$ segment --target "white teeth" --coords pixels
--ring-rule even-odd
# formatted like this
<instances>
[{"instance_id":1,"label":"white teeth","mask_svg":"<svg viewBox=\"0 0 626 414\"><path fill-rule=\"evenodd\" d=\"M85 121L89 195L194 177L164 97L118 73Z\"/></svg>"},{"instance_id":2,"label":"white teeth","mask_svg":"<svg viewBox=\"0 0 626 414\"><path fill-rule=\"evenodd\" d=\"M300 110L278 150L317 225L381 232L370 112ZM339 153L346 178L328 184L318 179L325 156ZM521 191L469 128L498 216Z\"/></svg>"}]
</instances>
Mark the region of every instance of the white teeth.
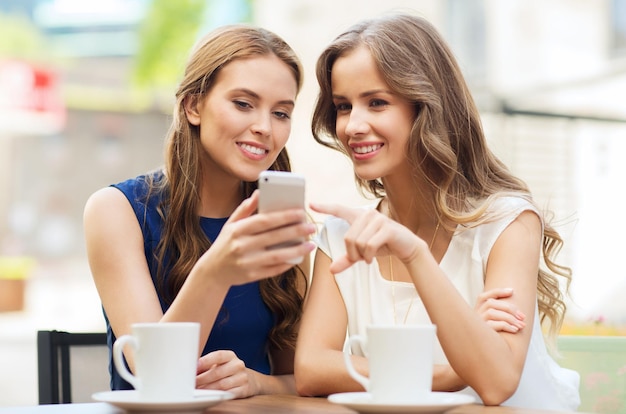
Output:
<instances>
[{"instance_id":1,"label":"white teeth","mask_svg":"<svg viewBox=\"0 0 626 414\"><path fill-rule=\"evenodd\" d=\"M264 149L246 144L239 144L243 149L254 154L259 155L265 154L267 152Z\"/></svg>"},{"instance_id":2,"label":"white teeth","mask_svg":"<svg viewBox=\"0 0 626 414\"><path fill-rule=\"evenodd\" d=\"M374 151L377 150L382 147L382 143L377 145L370 145L366 146L354 147L353 151L359 154L366 154Z\"/></svg>"}]
</instances>

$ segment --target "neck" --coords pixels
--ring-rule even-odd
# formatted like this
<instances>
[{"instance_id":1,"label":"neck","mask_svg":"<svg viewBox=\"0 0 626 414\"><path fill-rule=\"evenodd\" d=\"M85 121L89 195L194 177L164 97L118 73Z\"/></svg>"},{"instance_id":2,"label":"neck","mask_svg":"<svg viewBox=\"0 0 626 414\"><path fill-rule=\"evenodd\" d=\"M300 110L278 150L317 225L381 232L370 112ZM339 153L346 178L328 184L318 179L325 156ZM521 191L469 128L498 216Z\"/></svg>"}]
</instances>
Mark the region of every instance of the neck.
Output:
<instances>
[{"instance_id":1,"label":"neck","mask_svg":"<svg viewBox=\"0 0 626 414\"><path fill-rule=\"evenodd\" d=\"M439 220L430 202L426 202L423 200L431 200L432 196L416 190L415 188L411 189L403 189L399 191L397 189L385 187L386 196L382 212L391 218L408 228L412 231L417 234L425 227L434 227Z\"/></svg>"},{"instance_id":2,"label":"neck","mask_svg":"<svg viewBox=\"0 0 626 414\"><path fill-rule=\"evenodd\" d=\"M215 177L205 177L200 191L200 197L201 201L199 215L203 217L216 218L222 218L230 216L235 209L243 201L242 181L233 179L223 179Z\"/></svg>"},{"instance_id":3,"label":"neck","mask_svg":"<svg viewBox=\"0 0 626 414\"><path fill-rule=\"evenodd\" d=\"M400 223L409 229L415 234L427 242L431 251L435 254L435 247L440 225L441 227L440 219L436 213L432 204L423 200L433 200L433 195L420 191L417 187L412 189L404 188L400 191L395 187L390 187L385 186L387 196L381 204L381 211L389 217Z\"/></svg>"}]
</instances>

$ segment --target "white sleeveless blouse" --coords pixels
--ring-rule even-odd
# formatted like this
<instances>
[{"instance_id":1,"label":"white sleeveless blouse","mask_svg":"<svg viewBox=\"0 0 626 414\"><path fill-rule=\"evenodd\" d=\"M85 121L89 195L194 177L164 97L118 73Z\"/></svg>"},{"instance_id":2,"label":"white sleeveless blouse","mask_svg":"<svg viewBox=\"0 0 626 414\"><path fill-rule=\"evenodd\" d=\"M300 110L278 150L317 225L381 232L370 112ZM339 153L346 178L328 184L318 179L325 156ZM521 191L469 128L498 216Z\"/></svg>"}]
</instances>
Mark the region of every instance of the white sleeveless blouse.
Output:
<instances>
[{"instance_id":1,"label":"white sleeveless blouse","mask_svg":"<svg viewBox=\"0 0 626 414\"><path fill-rule=\"evenodd\" d=\"M394 306L391 289L393 282L397 323L403 323L406 315L406 324L430 323L430 319L412 283L390 281L383 278L379 270L378 263L374 260L371 264L360 262L334 276L347 309L348 321L348 335L365 335L367 326L371 324L394 324ZM471 229L465 229L454 235L446 252L440 263L440 267L472 308L484 287L484 277L490 250L501 233L518 215L527 210L537 212L534 206L525 199L516 197L501 197L489 209L498 213L498 219ZM502 405L535 409L575 411L581 402L578 390L580 378L577 372L560 367L549 354L545 345L536 306L533 331L523 372L517 391ZM332 259L345 254L344 235L349 226L344 220L329 216L316 241L320 249ZM435 348L435 364L449 364L438 341ZM479 396L468 386L459 393L474 395L479 402ZM362 355L361 349L351 349L352 353Z\"/></svg>"}]
</instances>

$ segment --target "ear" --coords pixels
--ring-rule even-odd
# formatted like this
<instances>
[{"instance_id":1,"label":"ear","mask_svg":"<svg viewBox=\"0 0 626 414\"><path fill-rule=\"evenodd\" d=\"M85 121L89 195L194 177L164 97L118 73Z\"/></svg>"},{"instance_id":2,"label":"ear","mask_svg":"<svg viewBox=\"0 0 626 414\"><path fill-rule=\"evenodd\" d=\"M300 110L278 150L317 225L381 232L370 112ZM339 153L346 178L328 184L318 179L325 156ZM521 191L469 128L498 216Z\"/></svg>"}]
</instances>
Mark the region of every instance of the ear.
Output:
<instances>
[{"instance_id":1,"label":"ear","mask_svg":"<svg viewBox=\"0 0 626 414\"><path fill-rule=\"evenodd\" d=\"M191 124L196 126L200 125L201 118L198 106L199 106L199 101L198 103L197 95L188 95L184 100L183 104L187 120Z\"/></svg>"}]
</instances>

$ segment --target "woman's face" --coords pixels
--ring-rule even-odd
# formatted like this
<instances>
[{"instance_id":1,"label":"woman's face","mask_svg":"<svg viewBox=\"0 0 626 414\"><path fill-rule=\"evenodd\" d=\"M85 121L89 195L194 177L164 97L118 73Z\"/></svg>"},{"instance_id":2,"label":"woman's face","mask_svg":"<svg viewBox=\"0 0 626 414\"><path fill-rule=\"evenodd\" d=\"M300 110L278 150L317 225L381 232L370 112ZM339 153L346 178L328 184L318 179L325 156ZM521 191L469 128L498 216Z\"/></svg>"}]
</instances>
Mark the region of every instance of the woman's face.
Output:
<instances>
[{"instance_id":1,"label":"woman's face","mask_svg":"<svg viewBox=\"0 0 626 414\"><path fill-rule=\"evenodd\" d=\"M355 172L361 179L368 180L391 176L396 173L407 173L409 169L407 146L415 114L414 106L410 102L394 93L385 81L378 70L371 54L366 47L361 46L338 58L332 66L331 81L333 100L336 110L336 133L352 160Z\"/></svg>"},{"instance_id":2,"label":"woman's face","mask_svg":"<svg viewBox=\"0 0 626 414\"><path fill-rule=\"evenodd\" d=\"M204 172L216 179L229 178L246 181L256 181L261 171L268 169L286 144L291 128L291 118L297 94L297 83L291 68L274 55L270 54L232 61L222 68L216 77L213 85L208 94L195 105L191 102L184 105L189 123L200 127L200 138L205 155L202 159Z\"/></svg>"}]
</instances>

